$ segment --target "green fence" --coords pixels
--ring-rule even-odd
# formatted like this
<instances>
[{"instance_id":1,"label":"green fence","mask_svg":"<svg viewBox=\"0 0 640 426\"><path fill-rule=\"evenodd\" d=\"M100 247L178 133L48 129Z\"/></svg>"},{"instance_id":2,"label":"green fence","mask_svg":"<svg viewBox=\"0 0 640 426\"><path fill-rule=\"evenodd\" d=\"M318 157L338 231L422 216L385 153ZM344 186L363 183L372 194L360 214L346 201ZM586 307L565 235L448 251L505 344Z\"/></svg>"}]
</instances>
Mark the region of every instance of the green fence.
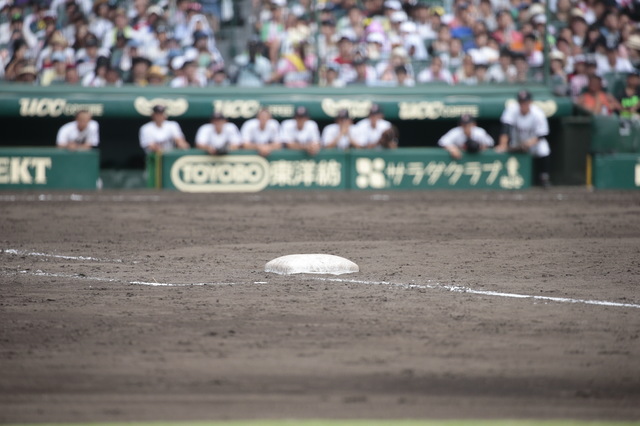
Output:
<instances>
[{"instance_id":1,"label":"green fence","mask_svg":"<svg viewBox=\"0 0 640 426\"><path fill-rule=\"evenodd\" d=\"M97 189L99 174L99 155L97 151L83 151L71 152L54 148L0 148L0 189Z\"/></svg>"},{"instance_id":2,"label":"green fence","mask_svg":"<svg viewBox=\"0 0 640 426\"><path fill-rule=\"evenodd\" d=\"M593 156L593 187L600 189L640 189L640 153L636 154L597 154Z\"/></svg>"},{"instance_id":3,"label":"green fence","mask_svg":"<svg viewBox=\"0 0 640 426\"><path fill-rule=\"evenodd\" d=\"M298 151L276 151L266 159L251 151L238 151L226 156L210 156L199 150L174 151L159 155L151 154L147 159L148 182L150 187L165 188L188 192L255 192L265 189L319 189L384 190L391 189L406 190L445 189L523 189L531 186L531 157L523 154L500 154L490 151L473 155L467 154L459 161L452 160L446 151L436 148L416 148L387 151L365 150L346 152L335 150L324 150L314 157Z\"/></svg>"}]
</instances>

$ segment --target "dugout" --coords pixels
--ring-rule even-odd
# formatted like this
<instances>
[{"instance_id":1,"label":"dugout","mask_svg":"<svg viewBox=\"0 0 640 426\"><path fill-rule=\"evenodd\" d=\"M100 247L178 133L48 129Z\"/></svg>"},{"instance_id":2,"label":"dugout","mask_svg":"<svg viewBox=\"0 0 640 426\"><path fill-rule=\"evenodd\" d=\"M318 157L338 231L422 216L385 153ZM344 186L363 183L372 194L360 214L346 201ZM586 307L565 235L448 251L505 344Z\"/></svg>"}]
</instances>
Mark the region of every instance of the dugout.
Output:
<instances>
[{"instance_id":1,"label":"dugout","mask_svg":"<svg viewBox=\"0 0 640 426\"><path fill-rule=\"evenodd\" d=\"M292 117L296 106L304 104L321 128L330 123L340 109L347 108L355 121L366 116L372 103L380 104L388 120L399 128L401 147L435 147L440 136L456 124L460 114L469 113L496 139L500 129L499 118L506 104L515 101L515 95L523 86L506 85L460 86L422 85L410 88L387 88L351 87L338 89L317 87L290 89L280 86L271 86L259 89L234 87L196 89L192 88L179 89L126 86L117 88L71 88L64 86L39 87L5 83L0 85L0 123L4 130L0 146L54 146L56 132L61 125L71 120L78 109L89 109L100 124L101 133L100 162L102 170L142 170L146 161L138 143L138 130L149 118L153 104L164 103L171 119L179 122L188 140L193 142L198 127L207 122L214 108L220 110L239 126L246 120L253 117L261 105L267 105L278 121ZM584 120L570 121L575 115L574 107L569 98L557 97L544 85L526 87L533 93L534 101L548 114L551 130L550 141L552 148L552 178L555 184L584 184L584 159L571 155L571 144L577 134L582 141L591 134L591 123Z\"/></svg>"}]
</instances>

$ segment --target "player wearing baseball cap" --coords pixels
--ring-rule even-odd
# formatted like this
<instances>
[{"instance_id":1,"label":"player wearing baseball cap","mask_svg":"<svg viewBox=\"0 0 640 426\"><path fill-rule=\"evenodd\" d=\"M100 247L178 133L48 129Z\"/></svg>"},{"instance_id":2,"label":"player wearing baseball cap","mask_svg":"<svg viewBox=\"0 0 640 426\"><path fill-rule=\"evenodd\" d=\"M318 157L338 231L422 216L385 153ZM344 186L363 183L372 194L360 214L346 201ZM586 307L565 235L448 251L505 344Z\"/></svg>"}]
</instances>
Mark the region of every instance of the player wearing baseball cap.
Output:
<instances>
[{"instance_id":1,"label":"player wearing baseball cap","mask_svg":"<svg viewBox=\"0 0 640 426\"><path fill-rule=\"evenodd\" d=\"M281 141L288 149L301 150L306 150L309 154L314 155L320 150L320 134L318 126L316 122L310 119L307 108L303 106L300 106L295 109L294 118L283 121L281 125Z\"/></svg>"},{"instance_id":2,"label":"player wearing baseball cap","mask_svg":"<svg viewBox=\"0 0 640 426\"><path fill-rule=\"evenodd\" d=\"M323 129L322 136L322 143L324 148L335 148L344 150L357 145L353 122L347 109L341 109L337 114L334 123L328 125Z\"/></svg>"},{"instance_id":3,"label":"player wearing baseball cap","mask_svg":"<svg viewBox=\"0 0 640 426\"><path fill-rule=\"evenodd\" d=\"M438 142L439 145L448 151L451 157L456 160L462 158L463 152L476 153L491 147L494 145L494 139L482 128L477 126L475 118L468 114L464 114L460 117L459 126L452 129L442 136Z\"/></svg>"},{"instance_id":4,"label":"player wearing baseball cap","mask_svg":"<svg viewBox=\"0 0 640 426\"><path fill-rule=\"evenodd\" d=\"M139 135L140 144L146 153L169 151L176 147L182 149L189 149L190 145L186 140L178 122L167 120L166 107L162 105L156 105L152 108L151 121L145 124L140 128Z\"/></svg>"},{"instance_id":5,"label":"player wearing baseball cap","mask_svg":"<svg viewBox=\"0 0 640 426\"><path fill-rule=\"evenodd\" d=\"M534 157L539 183L545 187L550 186L549 167L550 146L546 138L549 133L549 125L545 114L538 106L532 103L532 94L526 90L522 90L517 93L517 104L511 104L506 107L500 119L503 126L496 149L497 152L524 152L529 153Z\"/></svg>"},{"instance_id":6,"label":"player wearing baseball cap","mask_svg":"<svg viewBox=\"0 0 640 426\"><path fill-rule=\"evenodd\" d=\"M233 123L228 122L226 117L220 112L214 112L211 117L210 123L202 125L197 131L195 139L196 147L205 151L211 155L222 155L227 153L228 151L238 149L242 143L242 139L238 127Z\"/></svg>"}]
</instances>

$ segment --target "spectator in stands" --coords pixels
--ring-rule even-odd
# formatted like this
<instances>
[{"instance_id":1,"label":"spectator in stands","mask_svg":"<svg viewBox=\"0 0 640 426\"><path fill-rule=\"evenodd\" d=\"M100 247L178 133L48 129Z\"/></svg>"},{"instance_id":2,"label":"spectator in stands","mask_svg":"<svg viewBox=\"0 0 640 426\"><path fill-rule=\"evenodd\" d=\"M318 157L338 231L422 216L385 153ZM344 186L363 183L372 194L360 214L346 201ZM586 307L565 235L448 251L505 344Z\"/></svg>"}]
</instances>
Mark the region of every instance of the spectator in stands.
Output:
<instances>
[{"instance_id":1,"label":"spectator in stands","mask_svg":"<svg viewBox=\"0 0 640 426\"><path fill-rule=\"evenodd\" d=\"M65 78L64 83L71 86L76 85L80 85L81 81L79 75L77 71L77 67L73 64L67 64L65 72Z\"/></svg>"},{"instance_id":2,"label":"spectator in stands","mask_svg":"<svg viewBox=\"0 0 640 426\"><path fill-rule=\"evenodd\" d=\"M345 83L339 77L339 73L340 67L336 64L330 63L321 70L320 81L320 85L326 87L344 87Z\"/></svg>"},{"instance_id":3,"label":"spectator in stands","mask_svg":"<svg viewBox=\"0 0 640 426\"><path fill-rule=\"evenodd\" d=\"M24 61L18 69L16 75L15 81L19 83L31 84L35 84L37 80L37 71L35 67L28 62Z\"/></svg>"},{"instance_id":4,"label":"spectator in stands","mask_svg":"<svg viewBox=\"0 0 640 426\"><path fill-rule=\"evenodd\" d=\"M494 141L492 137L482 128L477 126L474 118L468 114L463 114L460 118L459 125L453 128L443 135L438 141L438 145L445 149L455 161L462 158L463 152L466 152L474 154L493 147Z\"/></svg>"},{"instance_id":5,"label":"spectator in stands","mask_svg":"<svg viewBox=\"0 0 640 426\"><path fill-rule=\"evenodd\" d=\"M281 56L277 64L276 70L274 74L271 78L271 82L283 83L287 87L296 87L294 88L306 87L312 83L314 74L316 69L316 56L310 53L308 44L304 41L299 41L292 46L292 51Z\"/></svg>"},{"instance_id":6,"label":"spectator in stands","mask_svg":"<svg viewBox=\"0 0 640 426\"><path fill-rule=\"evenodd\" d=\"M346 109L342 109L337 112L335 123L325 126L322 132L322 146L327 149L334 148L345 150L356 146L357 142L353 121Z\"/></svg>"},{"instance_id":7,"label":"spectator in stands","mask_svg":"<svg viewBox=\"0 0 640 426\"><path fill-rule=\"evenodd\" d=\"M553 93L558 96L567 96L570 92L568 80L568 77L565 71L565 57L563 53L557 50L552 52L549 54L550 66L550 73L551 85Z\"/></svg>"},{"instance_id":8,"label":"spectator in stands","mask_svg":"<svg viewBox=\"0 0 640 426\"><path fill-rule=\"evenodd\" d=\"M640 34L631 34L625 44L626 49L627 47L628 54L628 58L632 64L636 69L640 68Z\"/></svg>"},{"instance_id":9,"label":"spectator in stands","mask_svg":"<svg viewBox=\"0 0 640 426\"><path fill-rule=\"evenodd\" d=\"M232 74L232 78L238 86L249 87L261 87L270 82L272 71L271 62L261 54L262 44L258 38L254 37L247 42L247 51L235 57Z\"/></svg>"},{"instance_id":10,"label":"spectator in stands","mask_svg":"<svg viewBox=\"0 0 640 426\"><path fill-rule=\"evenodd\" d=\"M64 124L58 131L56 139L56 145L60 148L66 149L72 151L82 151L97 147L100 141L99 130L99 124L94 120L92 120L92 116L90 112L86 110L81 110L76 113L74 121Z\"/></svg>"},{"instance_id":11,"label":"spectator in stands","mask_svg":"<svg viewBox=\"0 0 640 426\"><path fill-rule=\"evenodd\" d=\"M340 68L339 77L343 82L348 83L356 78L353 62L355 57L355 34L346 30L339 35L338 46L338 55L329 61L337 64Z\"/></svg>"},{"instance_id":12,"label":"spectator in stands","mask_svg":"<svg viewBox=\"0 0 640 426\"><path fill-rule=\"evenodd\" d=\"M620 118L637 120L640 119L640 73L638 70L634 70L627 75L625 85L616 96L616 98L621 105Z\"/></svg>"},{"instance_id":13,"label":"spectator in stands","mask_svg":"<svg viewBox=\"0 0 640 426\"><path fill-rule=\"evenodd\" d=\"M211 118L210 123L202 125L197 131L195 139L196 147L205 151L211 155L222 155L241 147L242 139L239 129L234 123L228 122L227 118L220 112L215 111Z\"/></svg>"},{"instance_id":14,"label":"spectator in stands","mask_svg":"<svg viewBox=\"0 0 640 426\"><path fill-rule=\"evenodd\" d=\"M96 63L95 69L91 72L86 74L82 81L82 86L87 87L104 87L106 84L106 77L107 71L109 64L108 58L104 57L99 57Z\"/></svg>"},{"instance_id":15,"label":"spectator in stands","mask_svg":"<svg viewBox=\"0 0 640 426\"><path fill-rule=\"evenodd\" d=\"M569 77L570 95L575 102L578 98L581 95L588 84L587 65L587 59L585 55L580 54L574 56L574 71Z\"/></svg>"},{"instance_id":16,"label":"spectator in stands","mask_svg":"<svg viewBox=\"0 0 640 426\"><path fill-rule=\"evenodd\" d=\"M103 48L111 50L116 44L118 38L128 40L134 38L136 34L133 28L129 24L125 9L120 8L115 11L113 28L106 33L102 43Z\"/></svg>"},{"instance_id":17,"label":"spectator in stands","mask_svg":"<svg viewBox=\"0 0 640 426\"><path fill-rule=\"evenodd\" d=\"M535 159L536 174L540 184L546 187L550 185L549 168L550 170L549 157L551 152L547 138L549 131L548 121L543 111L537 106L532 103L532 96L530 92L523 90L517 93L517 105L511 104L506 107L501 116L500 120L503 126L496 149L497 152L521 152L530 153Z\"/></svg>"},{"instance_id":18,"label":"spectator in stands","mask_svg":"<svg viewBox=\"0 0 640 426\"><path fill-rule=\"evenodd\" d=\"M355 69L356 75L355 79L346 84L352 86L376 86L380 80L379 80L376 72L374 68L370 65L365 57L357 56L353 63ZM388 78L390 79L396 77L392 75Z\"/></svg>"},{"instance_id":19,"label":"spectator in stands","mask_svg":"<svg viewBox=\"0 0 640 426\"><path fill-rule=\"evenodd\" d=\"M286 0L272 0L270 7L270 18L264 22L259 23L259 29L261 36L261 40L267 49L268 55L273 67L275 67L277 63L281 46L285 32L284 19Z\"/></svg>"},{"instance_id":20,"label":"spectator in stands","mask_svg":"<svg viewBox=\"0 0 640 426\"><path fill-rule=\"evenodd\" d=\"M147 154L169 151L175 148L184 149L189 149L190 145L186 140L179 124L175 121L167 120L166 107L162 105L155 105L152 110L151 120L140 128L139 135L140 145Z\"/></svg>"},{"instance_id":21,"label":"spectator in stands","mask_svg":"<svg viewBox=\"0 0 640 426\"><path fill-rule=\"evenodd\" d=\"M240 129L243 143L242 147L245 149L257 150L259 154L266 157L272 152L281 148L282 146L280 138L280 124L274 119L273 119L269 110L263 107L258 112L256 117L245 122Z\"/></svg>"},{"instance_id":22,"label":"spectator in stands","mask_svg":"<svg viewBox=\"0 0 640 426\"><path fill-rule=\"evenodd\" d=\"M230 79L229 79L227 74L224 68L220 68L215 70L211 79L209 85L213 87L226 87L231 85Z\"/></svg>"},{"instance_id":23,"label":"spectator in stands","mask_svg":"<svg viewBox=\"0 0 640 426\"><path fill-rule=\"evenodd\" d=\"M367 148L369 149L378 147L389 148L395 148L398 144L396 132L389 121L385 120L381 107L377 104L373 104L370 109L368 117L361 120L354 125L354 134L356 138L354 148Z\"/></svg>"},{"instance_id":24,"label":"spectator in stands","mask_svg":"<svg viewBox=\"0 0 640 426\"><path fill-rule=\"evenodd\" d=\"M147 79L148 72L151 66L151 62L148 58L141 56L137 56L132 59L131 69L128 77L127 82L134 85L142 87L149 85Z\"/></svg>"},{"instance_id":25,"label":"spectator in stands","mask_svg":"<svg viewBox=\"0 0 640 426\"><path fill-rule=\"evenodd\" d=\"M294 118L285 120L281 124L281 134L280 139L284 147L294 150L304 150L310 155L314 155L319 152L321 145L320 133L317 123L310 119L306 107L302 106L298 106L295 111Z\"/></svg>"},{"instance_id":26,"label":"spectator in stands","mask_svg":"<svg viewBox=\"0 0 640 426\"><path fill-rule=\"evenodd\" d=\"M181 66L181 74L173 78L170 84L170 86L174 88L189 87L206 87L207 83L206 79L199 71L196 63L192 60L188 60L183 62Z\"/></svg>"},{"instance_id":27,"label":"spectator in stands","mask_svg":"<svg viewBox=\"0 0 640 426\"><path fill-rule=\"evenodd\" d=\"M508 49L504 48L500 51L500 55L497 63L489 67L488 72L488 78L490 82L501 83L513 83L516 79L517 71L512 62L512 54Z\"/></svg>"},{"instance_id":28,"label":"spectator in stands","mask_svg":"<svg viewBox=\"0 0 640 426\"><path fill-rule=\"evenodd\" d=\"M23 66L28 59L29 49L27 43L21 38L12 41L13 52L4 69L5 79L9 81L12 81L16 79L19 68Z\"/></svg>"},{"instance_id":29,"label":"spectator in stands","mask_svg":"<svg viewBox=\"0 0 640 426\"><path fill-rule=\"evenodd\" d=\"M589 76L587 90L578 97L577 102L578 105L595 115L611 115L617 112L621 111L622 107L616 98L611 94L605 91L603 87L602 79L599 75L595 74Z\"/></svg>"},{"instance_id":30,"label":"spectator in stands","mask_svg":"<svg viewBox=\"0 0 640 426\"><path fill-rule=\"evenodd\" d=\"M47 65L41 73L40 78L40 86L48 86L52 84L58 84L64 82L65 78L67 63L65 55L61 52L56 52L50 57L51 63Z\"/></svg>"},{"instance_id":31,"label":"spectator in stands","mask_svg":"<svg viewBox=\"0 0 640 426\"><path fill-rule=\"evenodd\" d=\"M149 86L166 86L166 76L163 68L158 65L153 65L148 69L146 79Z\"/></svg>"},{"instance_id":32,"label":"spectator in stands","mask_svg":"<svg viewBox=\"0 0 640 426\"><path fill-rule=\"evenodd\" d=\"M456 83L461 84L473 85L477 83L475 76L475 70L476 66L471 55L467 54L463 60L462 66L457 69L453 76Z\"/></svg>"},{"instance_id":33,"label":"spectator in stands","mask_svg":"<svg viewBox=\"0 0 640 426\"><path fill-rule=\"evenodd\" d=\"M95 0L93 7L93 16L91 17L89 22L92 34L100 40L104 40L105 36L111 31L114 25L109 18L110 11L109 0Z\"/></svg>"},{"instance_id":34,"label":"spectator in stands","mask_svg":"<svg viewBox=\"0 0 640 426\"><path fill-rule=\"evenodd\" d=\"M451 72L447 69L443 68L443 62L439 55L432 58L431 63L428 68L426 68L418 74L417 80L421 83L438 82L450 84L454 84L454 80Z\"/></svg>"},{"instance_id":35,"label":"spectator in stands","mask_svg":"<svg viewBox=\"0 0 640 426\"><path fill-rule=\"evenodd\" d=\"M597 72L603 76L608 73L629 73L635 69L629 60L620 56L619 53L618 45L612 44L604 44L605 55L598 55L596 59L597 63Z\"/></svg>"},{"instance_id":36,"label":"spectator in stands","mask_svg":"<svg viewBox=\"0 0 640 426\"><path fill-rule=\"evenodd\" d=\"M405 65L399 65L394 68L396 85L400 87L411 87L415 86L415 80L409 73Z\"/></svg>"},{"instance_id":37,"label":"spectator in stands","mask_svg":"<svg viewBox=\"0 0 640 426\"><path fill-rule=\"evenodd\" d=\"M522 44L523 40L522 34L517 30L511 14L508 10L502 10L498 12L497 19L497 30L493 33L493 37L499 42L501 46L505 46L514 51L517 46Z\"/></svg>"}]
</instances>

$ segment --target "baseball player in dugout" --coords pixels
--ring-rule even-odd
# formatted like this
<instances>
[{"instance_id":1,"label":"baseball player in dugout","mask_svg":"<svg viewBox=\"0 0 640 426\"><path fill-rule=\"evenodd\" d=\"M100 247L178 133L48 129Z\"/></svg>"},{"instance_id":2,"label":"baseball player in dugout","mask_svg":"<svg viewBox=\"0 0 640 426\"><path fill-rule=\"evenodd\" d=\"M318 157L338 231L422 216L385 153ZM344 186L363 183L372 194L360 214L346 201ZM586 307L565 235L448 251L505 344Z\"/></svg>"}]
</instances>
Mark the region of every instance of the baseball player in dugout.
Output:
<instances>
[{"instance_id":1,"label":"baseball player in dugout","mask_svg":"<svg viewBox=\"0 0 640 426\"><path fill-rule=\"evenodd\" d=\"M397 148L398 144L398 133L396 128L388 121L384 119L384 115L381 107L377 104L373 104L370 109L369 116L355 124L355 133L357 137L355 148L365 148L369 149L379 147L387 149Z\"/></svg>"},{"instance_id":2,"label":"baseball player in dugout","mask_svg":"<svg viewBox=\"0 0 640 426\"><path fill-rule=\"evenodd\" d=\"M258 112L256 117L245 122L242 126L240 130L243 142L243 149L257 150L261 156L267 157L273 151L281 148L280 133L280 125L277 120L273 119L269 110L263 107Z\"/></svg>"},{"instance_id":3,"label":"baseball player in dugout","mask_svg":"<svg viewBox=\"0 0 640 426\"><path fill-rule=\"evenodd\" d=\"M502 128L496 152L521 152L530 153L534 159L534 170L539 184L546 188L550 185L549 171L550 167L550 147L546 138L549 133L549 127L547 119L544 113L539 107L532 103L532 96L530 92L523 90L517 93L517 104L508 105L503 112L501 118Z\"/></svg>"},{"instance_id":4,"label":"baseball player in dugout","mask_svg":"<svg viewBox=\"0 0 640 426\"><path fill-rule=\"evenodd\" d=\"M295 109L294 118L286 120L281 123L281 140L286 148L296 150L305 150L308 154L313 155L317 154L320 149L320 132L317 123L309 118L307 107L300 106Z\"/></svg>"},{"instance_id":5,"label":"baseball player in dugout","mask_svg":"<svg viewBox=\"0 0 640 426\"><path fill-rule=\"evenodd\" d=\"M214 112L212 116L209 124L202 125L197 131L195 139L196 147L205 151L211 155L223 155L232 150L240 148L242 140L238 127L233 123L228 122L227 118L220 112Z\"/></svg>"},{"instance_id":6,"label":"baseball player in dugout","mask_svg":"<svg viewBox=\"0 0 640 426\"><path fill-rule=\"evenodd\" d=\"M335 123L325 126L322 132L322 142L324 148L335 148L345 150L357 145L356 138L354 132L354 127L353 122L347 109L341 109L336 116Z\"/></svg>"},{"instance_id":7,"label":"baseball player in dugout","mask_svg":"<svg viewBox=\"0 0 640 426\"><path fill-rule=\"evenodd\" d=\"M189 149L190 145L186 140L180 126L177 122L168 120L165 106L161 105L155 105L152 110L151 121L145 124L140 128L139 135L140 144L146 153L170 151L177 147L180 149Z\"/></svg>"},{"instance_id":8,"label":"baseball player in dugout","mask_svg":"<svg viewBox=\"0 0 640 426\"><path fill-rule=\"evenodd\" d=\"M92 116L90 112L85 110L81 110L76 113L74 121L64 124L57 133L56 144L59 148L75 151L76 150L87 150L99 146L99 124L94 120L92 120Z\"/></svg>"},{"instance_id":9,"label":"baseball player in dugout","mask_svg":"<svg viewBox=\"0 0 640 426\"><path fill-rule=\"evenodd\" d=\"M482 128L477 126L474 118L468 114L463 114L460 119L459 126L455 127L442 136L438 142L439 145L449 152L450 156L457 161L462 158L463 152L467 152L471 154L477 153L494 146L494 139Z\"/></svg>"}]
</instances>

